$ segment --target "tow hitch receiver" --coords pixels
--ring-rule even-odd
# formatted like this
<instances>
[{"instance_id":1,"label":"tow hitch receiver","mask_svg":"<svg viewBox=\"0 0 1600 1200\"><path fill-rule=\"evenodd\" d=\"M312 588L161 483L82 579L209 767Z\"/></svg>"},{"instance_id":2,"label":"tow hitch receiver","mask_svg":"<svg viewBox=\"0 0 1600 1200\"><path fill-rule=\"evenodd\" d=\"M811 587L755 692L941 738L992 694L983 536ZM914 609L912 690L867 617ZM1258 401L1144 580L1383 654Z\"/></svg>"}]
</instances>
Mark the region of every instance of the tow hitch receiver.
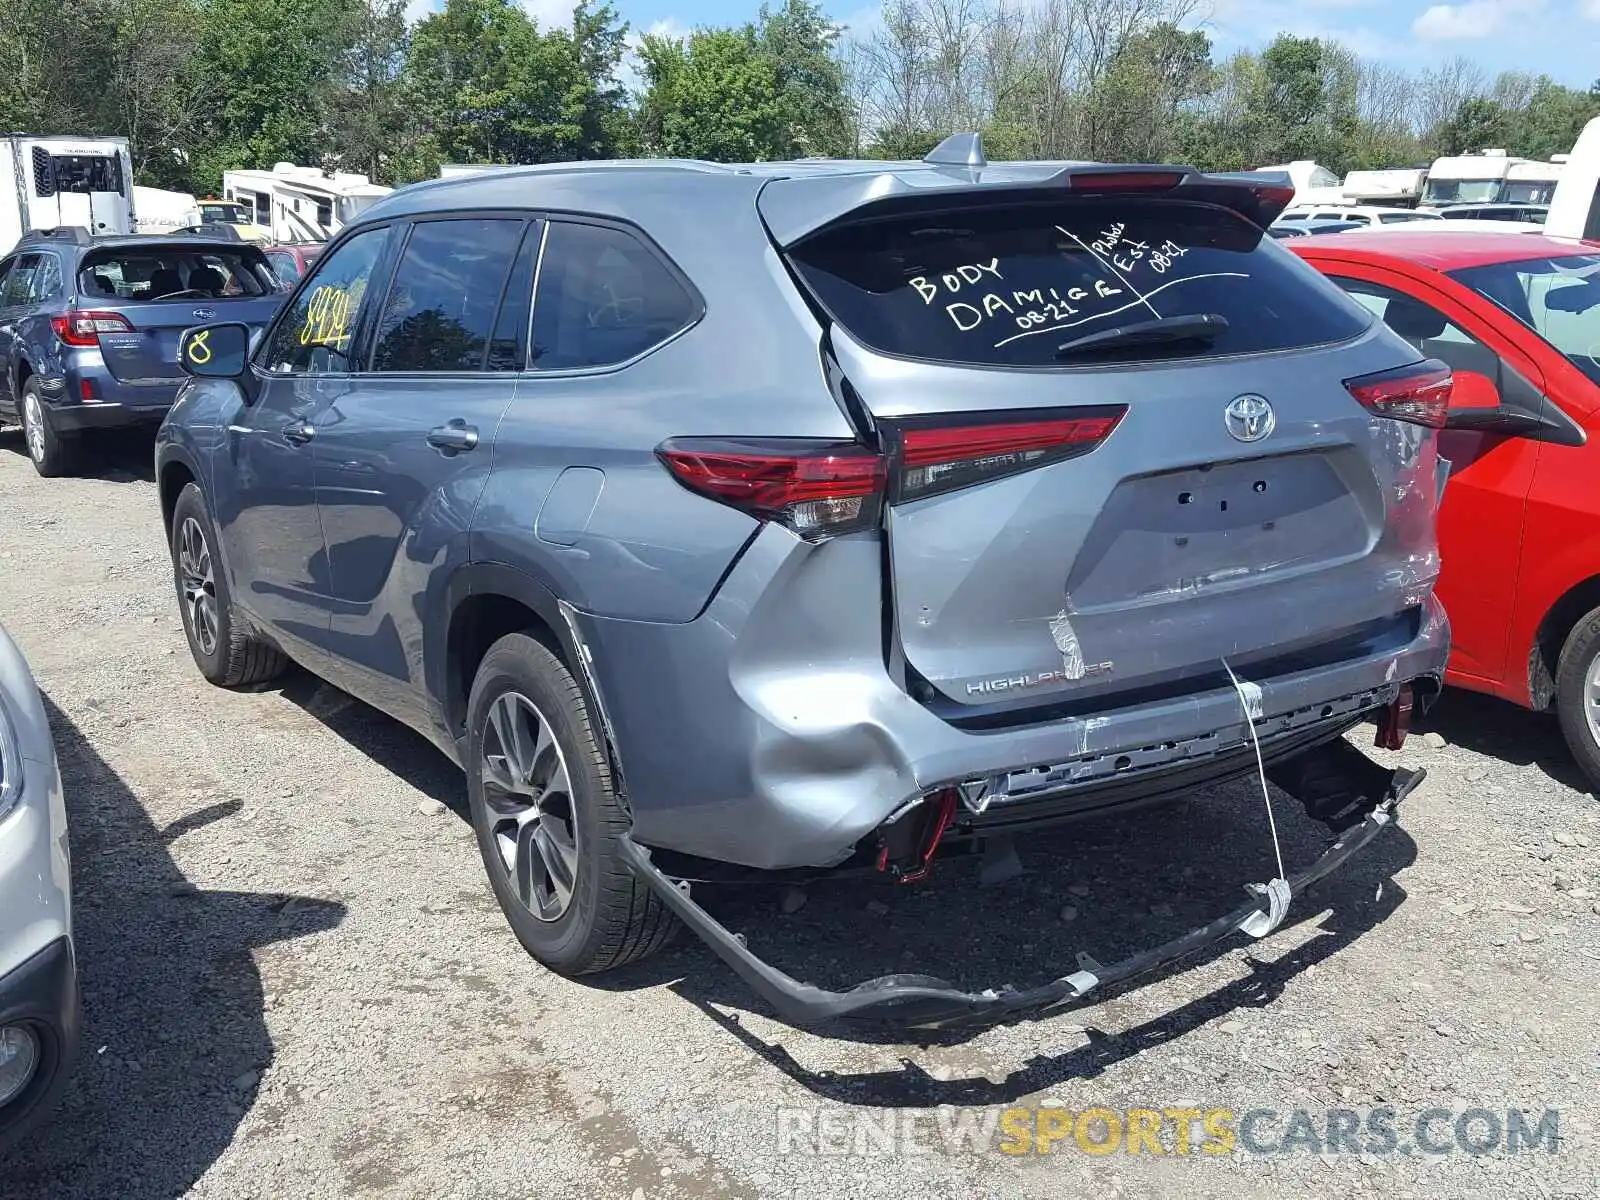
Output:
<instances>
[{"instance_id":1,"label":"tow hitch receiver","mask_svg":"<svg viewBox=\"0 0 1600 1200\"><path fill-rule=\"evenodd\" d=\"M1190 932L1112 964L1102 965L1086 952L1077 953L1078 971L1037 987L1020 991L1008 985L969 993L936 976L895 974L869 980L841 993L798 981L755 955L740 936L725 928L693 899L687 883L670 879L652 862L650 851L624 835L618 848L632 871L786 1022L804 1027L841 1019L888 1023L924 1029L1001 1024L1069 1007L1108 987L1155 970L1237 933L1270 932L1294 898L1344 864L1394 823L1399 804L1425 777L1423 770L1385 770L1341 737L1269 770L1272 780L1304 803L1309 814L1335 831L1336 839L1312 865L1289 877L1273 896L1258 884L1245 904ZM918 854L927 843L917 839Z\"/></svg>"}]
</instances>

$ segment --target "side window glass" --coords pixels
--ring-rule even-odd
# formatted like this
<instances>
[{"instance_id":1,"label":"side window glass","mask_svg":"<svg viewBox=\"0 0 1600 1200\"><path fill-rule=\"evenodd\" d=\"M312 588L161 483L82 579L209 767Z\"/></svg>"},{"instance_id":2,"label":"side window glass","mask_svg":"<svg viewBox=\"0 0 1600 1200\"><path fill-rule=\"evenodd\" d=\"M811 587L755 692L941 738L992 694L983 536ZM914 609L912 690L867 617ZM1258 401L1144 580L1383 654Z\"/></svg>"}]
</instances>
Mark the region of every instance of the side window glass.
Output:
<instances>
[{"instance_id":1,"label":"side window glass","mask_svg":"<svg viewBox=\"0 0 1600 1200\"><path fill-rule=\"evenodd\" d=\"M626 362L677 334L696 319L700 306L659 257L628 232L608 227L556 221L549 224L534 307L531 367L546 370L608 366Z\"/></svg>"},{"instance_id":2,"label":"side window glass","mask_svg":"<svg viewBox=\"0 0 1600 1200\"><path fill-rule=\"evenodd\" d=\"M55 297L61 290L62 280L59 260L52 254L41 255L40 266L34 278L31 299L32 303L40 303Z\"/></svg>"},{"instance_id":3,"label":"side window glass","mask_svg":"<svg viewBox=\"0 0 1600 1200\"><path fill-rule=\"evenodd\" d=\"M1358 302L1378 316L1396 333L1427 357L1439 359L1455 370L1470 370L1487 376L1498 384L1501 379L1501 360L1495 351L1449 320L1444 313L1431 305L1396 290L1362 280L1336 277L1335 281Z\"/></svg>"},{"instance_id":4,"label":"side window glass","mask_svg":"<svg viewBox=\"0 0 1600 1200\"><path fill-rule=\"evenodd\" d=\"M349 357L357 316L389 235L388 228L377 228L357 234L318 262L315 274L284 309L257 357L257 362L267 370L277 373L341 373L353 370Z\"/></svg>"},{"instance_id":5,"label":"side window glass","mask_svg":"<svg viewBox=\"0 0 1600 1200\"><path fill-rule=\"evenodd\" d=\"M509 219L472 219L420 222L413 227L376 325L372 371L482 371L502 293L526 223Z\"/></svg>"},{"instance_id":6,"label":"side window glass","mask_svg":"<svg viewBox=\"0 0 1600 1200\"><path fill-rule=\"evenodd\" d=\"M533 221L527 226L512 274L506 286L488 352L486 367L488 371L520 371L525 369L534 279L545 225Z\"/></svg>"},{"instance_id":7,"label":"side window glass","mask_svg":"<svg viewBox=\"0 0 1600 1200\"><path fill-rule=\"evenodd\" d=\"M39 267L40 254L25 254L18 259L5 279L4 293L0 293L0 306L16 306L28 303L33 279Z\"/></svg>"}]
</instances>

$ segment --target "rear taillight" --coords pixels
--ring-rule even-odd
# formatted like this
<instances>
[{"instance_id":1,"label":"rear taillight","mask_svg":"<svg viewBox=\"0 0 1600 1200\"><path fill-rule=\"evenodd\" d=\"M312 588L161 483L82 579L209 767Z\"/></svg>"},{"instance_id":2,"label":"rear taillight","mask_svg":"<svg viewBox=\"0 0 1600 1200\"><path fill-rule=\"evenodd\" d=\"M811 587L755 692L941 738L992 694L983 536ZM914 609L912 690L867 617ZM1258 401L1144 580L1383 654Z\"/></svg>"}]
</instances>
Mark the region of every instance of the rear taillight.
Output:
<instances>
[{"instance_id":1,"label":"rear taillight","mask_svg":"<svg viewBox=\"0 0 1600 1200\"><path fill-rule=\"evenodd\" d=\"M51 323L57 337L65 345L76 347L97 346L99 334L133 332L133 325L119 313L88 310L69 310L64 315L53 317Z\"/></svg>"},{"instance_id":2,"label":"rear taillight","mask_svg":"<svg viewBox=\"0 0 1600 1200\"><path fill-rule=\"evenodd\" d=\"M1345 381L1345 385L1355 399L1374 413L1393 419L1434 428L1443 428L1448 412L1452 387L1451 369L1439 360L1430 360Z\"/></svg>"},{"instance_id":3,"label":"rear taillight","mask_svg":"<svg viewBox=\"0 0 1600 1200\"><path fill-rule=\"evenodd\" d=\"M886 469L882 458L858 444L796 439L723 439L685 438L668 440L657 449L658 456L675 478L689 490L739 509L759 519L777 521L807 540L818 540L878 523Z\"/></svg>"},{"instance_id":4,"label":"rear taillight","mask_svg":"<svg viewBox=\"0 0 1600 1200\"><path fill-rule=\"evenodd\" d=\"M890 435L891 447L887 458L857 443L826 442L809 439L745 439L671 438L659 447L656 454L678 482L691 491L729 505L761 520L777 521L811 542L877 525L886 496L897 502L916 500L982 483L1089 452L1110 434L1127 410L1119 406L1076 410L1073 416L961 425L942 424L903 427Z\"/></svg>"},{"instance_id":5,"label":"rear taillight","mask_svg":"<svg viewBox=\"0 0 1600 1200\"><path fill-rule=\"evenodd\" d=\"M894 493L895 501L914 500L974 485L1087 453L1107 438L1126 413L1125 406L1078 410L1073 415L1047 419L1025 419L969 425L902 428L896 457L900 468Z\"/></svg>"}]
</instances>

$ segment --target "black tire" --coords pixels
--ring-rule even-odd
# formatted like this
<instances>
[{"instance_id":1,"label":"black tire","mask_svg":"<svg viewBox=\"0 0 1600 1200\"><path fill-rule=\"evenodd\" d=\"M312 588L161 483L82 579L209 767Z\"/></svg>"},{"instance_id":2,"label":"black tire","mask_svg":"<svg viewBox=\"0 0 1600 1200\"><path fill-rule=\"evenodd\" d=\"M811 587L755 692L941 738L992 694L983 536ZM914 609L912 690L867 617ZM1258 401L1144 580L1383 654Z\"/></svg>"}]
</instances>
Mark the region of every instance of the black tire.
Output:
<instances>
[{"instance_id":1,"label":"black tire","mask_svg":"<svg viewBox=\"0 0 1600 1200\"><path fill-rule=\"evenodd\" d=\"M1600 607L1580 619L1567 638L1560 655L1556 675L1556 706L1563 733L1570 749L1593 791L1600 793L1600 744L1589 720L1592 712L1600 725L1600 695L1593 700L1589 696L1589 680L1600 657Z\"/></svg>"},{"instance_id":2,"label":"black tire","mask_svg":"<svg viewBox=\"0 0 1600 1200\"><path fill-rule=\"evenodd\" d=\"M472 821L492 887L510 926L526 950L546 967L571 977L609 970L650 955L668 941L678 925L675 918L621 860L615 847L630 823L615 794L608 762L591 722L583 694L567 668L544 644L526 633L503 636L487 652L474 679L468 705L467 777ZM520 845L522 826L506 815L508 807L534 805L533 799L493 789L485 782L486 753L502 760L499 727L491 722L497 705L519 705L523 699L532 704L529 729L545 724L559 754L551 767L528 774L553 784L552 775L563 768L569 784L565 792L544 785L538 807L553 803L551 814L534 822L556 820L569 831L575 870L565 908L544 920L536 914L533 902L523 900L501 847L517 862L522 861L504 839ZM548 749L543 754L523 756L550 764Z\"/></svg>"},{"instance_id":3,"label":"black tire","mask_svg":"<svg viewBox=\"0 0 1600 1200\"><path fill-rule=\"evenodd\" d=\"M54 427L49 406L45 403L36 377L31 377L24 383L19 403L19 418L23 424L25 444L33 467L42 478L59 477L71 473L76 466L80 448L76 438L61 434Z\"/></svg>"},{"instance_id":4,"label":"black tire","mask_svg":"<svg viewBox=\"0 0 1600 1200\"><path fill-rule=\"evenodd\" d=\"M225 572L217 555L219 541L199 486L191 482L183 489L175 506L169 538L175 585L188 643L195 663L207 680L221 687L234 687L266 681L282 673L288 662L279 650L254 635L232 606ZM190 542L190 563L184 564L185 536L193 537L190 524L203 540L204 562L200 563ZM205 607L198 593L209 593L212 604ZM190 583L197 584L195 601L191 602Z\"/></svg>"}]
</instances>

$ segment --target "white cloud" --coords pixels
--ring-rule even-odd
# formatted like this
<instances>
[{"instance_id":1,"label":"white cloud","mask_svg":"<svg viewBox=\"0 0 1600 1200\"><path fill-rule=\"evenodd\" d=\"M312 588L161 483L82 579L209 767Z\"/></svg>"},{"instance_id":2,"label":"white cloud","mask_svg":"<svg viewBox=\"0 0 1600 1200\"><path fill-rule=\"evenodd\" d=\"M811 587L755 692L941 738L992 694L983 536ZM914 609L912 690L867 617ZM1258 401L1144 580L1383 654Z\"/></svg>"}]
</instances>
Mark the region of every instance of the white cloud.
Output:
<instances>
[{"instance_id":1,"label":"white cloud","mask_svg":"<svg viewBox=\"0 0 1600 1200\"><path fill-rule=\"evenodd\" d=\"M1542 0L1467 0L1459 4L1437 4L1430 7L1414 21L1412 28L1415 35L1425 40L1460 40L1485 38L1500 31L1515 17L1541 7Z\"/></svg>"},{"instance_id":2,"label":"white cloud","mask_svg":"<svg viewBox=\"0 0 1600 1200\"><path fill-rule=\"evenodd\" d=\"M1591 21L1600 22L1600 0L1587 0L1582 9L1582 14L1586 19Z\"/></svg>"},{"instance_id":3,"label":"white cloud","mask_svg":"<svg viewBox=\"0 0 1600 1200\"><path fill-rule=\"evenodd\" d=\"M436 10L436 0L408 0L405 12L405 17L408 23L415 23L425 19Z\"/></svg>"}]
</instances>

